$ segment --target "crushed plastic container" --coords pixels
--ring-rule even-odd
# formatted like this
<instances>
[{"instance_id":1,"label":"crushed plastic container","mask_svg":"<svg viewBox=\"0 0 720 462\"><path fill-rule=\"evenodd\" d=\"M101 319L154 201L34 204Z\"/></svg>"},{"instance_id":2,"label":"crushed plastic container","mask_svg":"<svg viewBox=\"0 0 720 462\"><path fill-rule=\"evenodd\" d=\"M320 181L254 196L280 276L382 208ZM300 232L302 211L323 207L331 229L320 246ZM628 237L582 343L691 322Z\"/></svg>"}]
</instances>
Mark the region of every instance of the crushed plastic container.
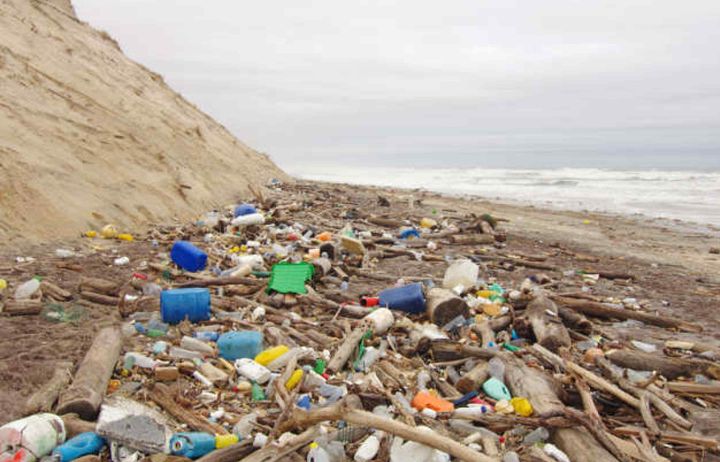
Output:
<instances>
[{"instance_id":1,"label":"crushed plastic container","mask_svg":"<svg viewBox=\"0 0 720 462\"><path fill-rule=\"evenodd\" d=\"M420 391L414 397L411 404L416 410L423 410L428 408L438 412L452 412L454 409L454 405L450 402L443 399L427 391Z\"/></svg>"},{"instance_id":2,"label":"crushed plastic container","mask_svg":"<svg viewBox=\"0 0 720 462\"><path fill-rule=\"evenodd\" d=\"M379 294L379 299L380 305L396 310L412 313L423 313L426 309L426 303L421 283L413 283L405 286L383 290Z\"/></svg>"},{"instance_id":3,"label":"crushed plastic container","mask_svg":"<svg viewBox=\"0 0 720 462\"><path fill-rule=\"evenodd\" d=\"M254 331L233 331L222 334L218 339L217 344L219 352L219 356L227 360L232 361L243 358L253 359L262 351L263 343L263 337L262 333Z\"/></svg>"},{"instance_id":4,"label":"crushed plastic container","mask_svg":"<svg viewBox=\"0 0 720 462\"><path fill-rule=\"evenodd\" d=\"M207 262L207 254L203 251L188 241L176 241L173 245L170 254L172 261L181 268L190 272L195 272L205 269Z\"/></svg>"},{"instance_id":5,"label":"crushed plastic container","mask_svg":"<svg viewBox=\"0 0 720 462\"><path fill-rule=\"evenodd\" d=\"M169 442L170 450L173 455L185 457L192 459L197 459L215 450L216 442L215 436L208 433L198 432L184 432L173 435Z\"/></svg>"},{"instance_id":6,"label":"crushed plastic container","mask_svg":"<svg viewBox=\"0 0 720 462\"><path fill-rule=\"evenodd\" d=\"M86 432L78 435L67 441L63 444L57 447L52 452L52 456L59 456L59 462L69 462L78 458L86 455L99 453L106 443L104 438L93 432Z\"/></svg>"},{"instance_id":7,"label":"crushed plastic container","mask_svg":"<svg viewBox=\"0 0 720 462\"><path fill-rule=\"evenodd\" d=\"M162 291L160 298L162 321L171 324L177 324L186 319L193 323L210 319L210 291L206 288L182 288Z\"/></svg>"},{"instance_id":8,"label":"crushed plastic container","mask_svg":"<svg viewBox=\"0 0 720 462\"><path fill-rule=\"evenodd\" d=\"M442 284L443 288L451 290L457 286L461 286L467 289L468 288L475 286L479 275L479 269L478 265L467 259L459 259L452 262L445 273Z\"/></svg>"},{"instance_id":9,"label":"crushed plastic container","mask_svg":"<svg viewBox=\"0 0 720 462\"><path fill-rule=\"evenodd\" d=\"M0 461L17 462L34 462L40 458L49 454L56 447L64 442L66 437L65 425L59 416L47 413L41 413L8 423L0 428L0 447L2 451L0 455Z\"/></svg>"},{"instance_id":10,"label":"crushed plastic container","mask_svg":"<svg viewBox=\"0 0 720 462\"><path fill-rule=\"evenodd\" d=\"M255 384L263 384L270 380L272 374L269 369L255 362L254 360L246 358L242 358L235 361L235 367L239 375L243 376Z\"/></svg>"}]
</instances>

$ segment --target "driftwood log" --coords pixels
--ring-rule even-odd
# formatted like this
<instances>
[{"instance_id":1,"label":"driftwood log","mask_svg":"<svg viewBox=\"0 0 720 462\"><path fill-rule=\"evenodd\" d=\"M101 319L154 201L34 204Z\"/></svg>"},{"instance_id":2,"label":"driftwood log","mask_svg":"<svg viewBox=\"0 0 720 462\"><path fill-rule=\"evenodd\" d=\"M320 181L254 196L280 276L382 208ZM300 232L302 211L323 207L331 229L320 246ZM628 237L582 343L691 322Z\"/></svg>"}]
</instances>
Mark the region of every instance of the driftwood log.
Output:
<instances>
[{"instance_id":1,"label":"driftwood log","mask_svg":"<svg viewBox=\"0 0 720 462\"><path fill-rule=\"evenodd\" d=\"M558 348L570 346L571 340L568 332L558 315L558 308L550 299L543 295L539 295L527 307L526 313L538 343L544 347L552 351L557 351Z\"/></svg>"},{"instance_id":2,"label":"driftwood log","mask_svg":"<svg viewBox=\"0 0 720 462\"><path fill-rule=\"evenodd\" d=\"M432 431L421 431L417 428L362 410L350 408L342 402L326 408L309 411L305 411L298 408L294 409L290 418L285 421L280 427L280 431L287 431L297 428L306 428L321 422L342 420L351 425L367 427L386 432L398 437L420 443L440 450L460 460L470 462L497 462L498 458L491 458L449 438Z\"/></svg>"},{"instance_id":3,"label":"driftwood log","mask_svg":"<svg viewBox=\"0 0 720 462\"><path fill-rule=\"evenodd\" d=\"M433 288L428 291L426 296L427 314L429 319L435 324L442 327L458 316L468 317L469 308L465 300L448 290L440 288Z\"/></svg>"},{"instance_id":4,"label":"driftwood log","mask_svg":"<svg viewBox=\"0 0 720 462\"><path fill-rule=\"evenodd\" d=\"M563 306L586 315L600 318L626 320L630 319L637 320L652 325L668 328L676 328L684 331L693 332L700 332L704 329L700 325L682 321L676 318L665 317L648 313L618 308L602 303L588 300L565 297L559 297L553 296L552 299Z\"/></svg>"},{"instance_id":5,"label":"driftwood log","mask_svg":"<svg viewBox=\"0 0 720 462\"><path fill-rule=\"evenodd\" d=\"M688 359L664 357L659 354L655 354L631 350L614 350L606 354L607 359L619 366L637 370L656 371L669 379L674 379L681 376L689 377L699 373L709 373L709 375L717 375L720 369L712 363L708 361L692 360Z\"/></svg>"},{"instance_id":6,"label":"driftwood log","mask_svg":"<svg viewBox=\"0 0 720 462\"><path fill-rule=\"evenodd\" d=\"M106 392L107 386L122 348L122 336L120 328L116 326L102 328L96 336L91 346L76 372L72 385L60 395L57 410L58 414L75 413L85 420L93 420L97 414Z\"/></svg>"},{"instance_id":7,"label":"driftwood log","mask_svg":"<svg viewBox=\"0 0 720 462\"><path fill-rule=\"evenodd\" d=\"M535 412L541 416L564 414L565 406L559 399L554 386L545 374L535 369L527 367L524 363L508 355L502 355L506 366L505 375L506 382L514 396L523 396L529 399ZM590 462L605 461L610 462L618 460L595 439L583 429L562 428L555 431L553 435L553 440L568 456L574 462Z\"/></svg>"},{"instance_id":8,"label":"driftwood log","mask_svg":"<svg viewBox=\"0 0 720 462\"><path fill-rule=\"evenodd\" d=\"M486 361L482 361L477 364L469 371L460 378L456 384L456 388L463 393L469 393L478 390L483 383L488 379L489 375L488 363Z\"/></svg>"},{"instance_id":9,"label":"driftwood log","mask_svg":"<svg viewBox=\"0 0 720 462\"><path fill-rule=\"evenodd\" d=\"M50 412L58 398L62 390L65 389L72 379L72 363L68 361L62 361L57 364L51 377L42 387L29 397L25 405L24 411L26 415L30 415L40 412Z\"/></svg>"},{"instance_id":10,"label":"driftwood log","mask_svg":"<svg viewBox=\"0 0 720 462\"><path fill-rule=\"evenodd\" d=\"M363 323L358 327L357 327L347 336L345 340L335 353L327 365L327 369L333 373L337 373L343 368L350 358L350 357L357 347L361 339L367 330L368 329L367 324Z\"/></svg>"},{"instance_id":11,"label":"driftwood log","mask_svg":"<svg viewBox=\"0 0 720 462\"><path fill-rule=\"evenodd\" d=\"M228 431L220 425L209 422L208 420L182 407L176 403L171 393L169 388L165 385L159 383L155 383L149 394L150 399L151 399L168 413L181 422L187 424L192 430L207 432L211 434L228 434Z\"/></svg>"}]
</instances>

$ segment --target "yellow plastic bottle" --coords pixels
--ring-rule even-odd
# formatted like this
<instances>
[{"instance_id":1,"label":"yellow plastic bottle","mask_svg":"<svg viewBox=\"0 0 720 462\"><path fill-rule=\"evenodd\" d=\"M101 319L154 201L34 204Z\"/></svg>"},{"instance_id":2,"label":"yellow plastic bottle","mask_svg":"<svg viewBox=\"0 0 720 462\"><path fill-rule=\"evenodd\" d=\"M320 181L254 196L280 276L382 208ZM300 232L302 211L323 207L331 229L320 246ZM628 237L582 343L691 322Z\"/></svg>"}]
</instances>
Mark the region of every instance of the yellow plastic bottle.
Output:
<instances>
[{"instance_id":1,"label":"yellow plastic bottle","mask_svg":"<svg viewBox=\"0 0 720 462\"><path fill-rule=\"evenodd\" d=\"M285 345L279 345L274 347L267 349L258 354L255 358L255 362L256 362L264 366L266 366L276 359L287 353L289 351L289 347Z\"/></svg>"},{"instance_id":2,"label":"yellow plastic bottle","mask_svg":"<svg viewBox=\"0 0 720 462\"><path fill-rule=\"evenodd\" d=\"M123 233L117 235L117 239L124 241L130 242L134 240L134 238L131 234Z\"/></svg>"},{"instance_id":3,"label":"yellow plastic bottle","mask_svg":"<svg viewBox=\"0 0 720 462\"><path fill-rule=\"evenodd\" d=\"M0 292L2 292L7 286L7 281L3 279L0 279Z\"/></svg>"},{"instance_id":4,"label":"yellow plastic bottle","mask_svg":"<svg viewBox=\"0 0 720 462\"><path fill-rule=\"evenodd\" d=\"M238 436L233 434L222 435L218 434L219 435L215 435L215 448L218 449L224 448L230 446L239 442Z\"/></svg>"},{"instance_id":5,"label":"yellow plastic bottle","mask_svg":"<svg viewBox=\"0 0 720 462\"><path fill-rule=\"evenodd\" d=\"M286 389L289 391L293 390L300 382L302 380L303 376L303 370L301 369L296 369L292 374L285 384Z\"/></svg>"}]
</instances>

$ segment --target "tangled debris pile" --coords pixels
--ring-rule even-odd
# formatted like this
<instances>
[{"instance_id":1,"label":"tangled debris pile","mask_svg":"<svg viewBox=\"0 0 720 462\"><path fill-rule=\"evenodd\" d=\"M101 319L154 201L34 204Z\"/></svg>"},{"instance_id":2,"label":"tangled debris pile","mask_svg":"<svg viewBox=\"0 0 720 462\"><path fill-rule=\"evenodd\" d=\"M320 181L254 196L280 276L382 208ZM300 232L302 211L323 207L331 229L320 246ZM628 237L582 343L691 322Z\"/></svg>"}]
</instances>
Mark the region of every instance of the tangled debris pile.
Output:
<instances>
[{"instance_id":1,"label":"tangled debris pile","mask_svg":"<svg viewBox=\"0 0 720 462\"><path fill-rule=\"evenodd\" d=\"M660 344L651 337L625 341L615 332L627 327L655 326L674 331L700 332L701 326L655 312L652 302L603 294L618 284L632 284L633 275L621 272L558 267L547 263L547 256L511 251L499 218L429 209L411 195L406 203L359 195L342 200L312 186L274 184L251 203L213 212L186 226L158 226L141 240L107 227L99 234L121 241L120 252L144 244L145 255L108 254L108 266L125 272L124 280L84 273L75 287L60 287L47 278L2 282L4 316L39 316L56 323L87 323L87 311L99 306L116 307L121 322L102 326L80 364L62 363L46 384L29 398L25 412L30 416L1 427L2 460L29 462L48 456L66 462L83 456L117 461L198 459L204 462L292 460L325 461L500 461L633 461L700 460L718 453L718 350L706 343L669 340ZM84 254L60 248L56 253L64 268L82 269ZM499 274L516 274L516 268L539 270L526 278L503 280Z\"/></svg>"}]
</instances>

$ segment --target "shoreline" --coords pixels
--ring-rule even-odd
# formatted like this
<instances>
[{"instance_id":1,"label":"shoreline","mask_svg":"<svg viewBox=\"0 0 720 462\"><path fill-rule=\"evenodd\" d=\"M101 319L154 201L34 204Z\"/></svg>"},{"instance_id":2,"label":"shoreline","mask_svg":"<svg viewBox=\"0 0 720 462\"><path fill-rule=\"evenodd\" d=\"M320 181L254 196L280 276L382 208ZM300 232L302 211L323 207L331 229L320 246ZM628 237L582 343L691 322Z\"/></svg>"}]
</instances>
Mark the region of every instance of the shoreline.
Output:
<instances>
[{"instance_id":1,"label":"shoreline","mask_svg":"<svg viewBox=\"0 0 720 462\"><path fill-rule=\"evenodd\" d=\"M585 210L581 211L520 203L512 200L500 200L473 194L453 194L417 188L359 185L327 181L310 180L294 177L291 184L338 188L345 190L367 191L407 198L411 196L422 199L438 206L450 206L466 212L478 212L482 210L509 220L505 225L508 231L532 238L569 243L588 252L626 258L634 258L651 263L676 267L680 266L697 275L720 282L720 255L709 254L709 249L720 247L720 228L674 219L654 218L641 215L628 215L620 213ZM27 238L13 238L0 244L0 256L11 257L27 255L37 258L53 253L56 247L86 245L89 241L79 235L86 230L78 228L76 235L41 241ZM135 234L140 234L161 223L146 223L138 228L123 230ZM177 217L167 223L183 224L186 220ZM207 210L196 210L196 217L204 214ZM474 205L468 207L468 200Z\"/></svg>"}]
</instances>

